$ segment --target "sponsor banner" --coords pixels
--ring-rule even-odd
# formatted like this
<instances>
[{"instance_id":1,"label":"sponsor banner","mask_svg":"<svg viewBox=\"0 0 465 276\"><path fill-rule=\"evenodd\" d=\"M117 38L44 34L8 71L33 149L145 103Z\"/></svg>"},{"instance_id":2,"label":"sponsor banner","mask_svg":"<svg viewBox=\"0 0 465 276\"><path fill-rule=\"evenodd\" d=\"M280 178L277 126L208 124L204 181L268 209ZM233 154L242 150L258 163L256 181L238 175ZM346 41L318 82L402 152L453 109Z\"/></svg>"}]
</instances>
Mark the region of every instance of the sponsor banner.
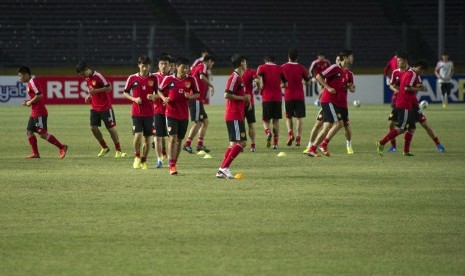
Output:
<instances>
[{"instance_id":1,"label":"sponsor banner","mask_svg":"<svg viewBox=\"0 0 465 276\"><path fill-rule=\"evenodd\" d=\"M40 89L44 96L45 104L85 104L84 100L88 93L87 83L85 82L84 78L76 76L55 76L51 77L36 77ZM7 105L21 105L24 99L29 99L26 89L26 85L20 82L17 77L9 76L0 76L0 104ZM110 76L105 78L112 85L112 90L110 94L113 104L131 104L128 100L124 99L122 95L127 78L124 76Z\"/></svg>"},{"instance_id":2,"label":"sponsor banner","mask_svg":"<svg viewBox=\"0 0 465 276\"><path fill-rule=\"evenodd\" d=\"M422 92L418 92L417 97L420 101L425 100L431 103L441 103L441 97L442 95L440 86L435 75L421 75L422 82L426 87L428 91ZM451 94L449 97L449 103L465 103L465 75L454 75L451 81L452 85ZM390 103L392 93L384 79L384 103Z\"/></svg>"}]
</instances>

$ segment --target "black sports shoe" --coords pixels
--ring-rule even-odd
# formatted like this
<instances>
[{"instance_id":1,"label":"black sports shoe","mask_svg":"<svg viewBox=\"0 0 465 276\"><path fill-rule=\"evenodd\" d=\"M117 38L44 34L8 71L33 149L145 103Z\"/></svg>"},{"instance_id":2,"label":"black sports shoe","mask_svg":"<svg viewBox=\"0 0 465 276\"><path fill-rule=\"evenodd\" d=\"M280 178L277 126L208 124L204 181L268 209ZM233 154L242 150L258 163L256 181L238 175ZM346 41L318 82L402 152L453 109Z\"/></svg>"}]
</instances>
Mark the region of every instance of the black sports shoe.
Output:
<instances>
[{"instance_id":1,"label":"black sports shoe","mask_svg":"<svg viewBox=\"0 0 465 276\"><path fill-rule=\"evenodd\" d=\"M202 150L206 152L207 153L208 153L211 151L203 145L201 146L197 146L197 152L202 151Z\"/></svg>"}]
</instances>

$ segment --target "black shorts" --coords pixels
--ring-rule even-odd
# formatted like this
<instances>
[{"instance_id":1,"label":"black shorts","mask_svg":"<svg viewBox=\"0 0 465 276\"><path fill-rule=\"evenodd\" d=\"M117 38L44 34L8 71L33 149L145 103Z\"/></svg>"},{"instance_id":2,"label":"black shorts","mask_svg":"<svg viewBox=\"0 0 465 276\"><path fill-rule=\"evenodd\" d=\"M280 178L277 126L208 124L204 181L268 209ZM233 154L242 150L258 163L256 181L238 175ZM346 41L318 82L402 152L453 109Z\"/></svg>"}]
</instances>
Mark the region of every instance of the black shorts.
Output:
<instances>
[{"instance_id":1,"label":"black shorts","mask_svg":"<svg viewBox=\"0 0 465 276\"><path fill-rule=\"evenodd\" d=\"M420 108L419 104L415 104L412 106L412 110L414 118L415 123L419 122L421 123L425 121L426 121L426 117L422 112L421 108Z\"/></svg>"},{"instance_id":2,"label":"black shorts","mask_svg":"<svg viewBox=\"0 0 465 276\"><path fill-rule=\"evenodd\" d=\"M208 118L204 108L204 103L200 101L194 100L190 100L189 103L189 109L190 113L191 121L203 121L203 120Z\"/></svg>"},{"instance_id":3,"label":"black shorts","mask_svg":"<svg viewBox=\"0 0 465 276\"><path fill-rule=\"evenodd\" d=\"M445 94L449 95L451 94L452 84L453 83L441 83L441 89L442 95L447 95Z\"/></svg>"},{"instance_id":4,"label":"black shorts","mask_svg":"<svg viewBox=\"0 0 465 276\"><path fill-rule=\"evenodd\" d=\"M243 121L233 120L235 121L226 121L226 123L228 131L229 141L232 142L245 141L247 140L245 126L245 122Z\"/></svg>"},{"instance_id":5,"label":"black shorts","mask_svg":"<svg viewBox=\"0 0 465 276\"><path fill-rule=\"evenodd\" d=\"M398 117L397 113L397 109L394 107L391 111L391 112L388 119L389 120L395 123L397 122L397 117Z\"/></svg>"},{"instance_id":6,"label":"black shorts","mask_svg":"<svg viewBox=\"0 0 465 276\"><path fill-rule=\"evenodd\" d=\"M401 129L407 130L408 129L416 129L415 122L413 111L410 111L406 109L397 109L397 111L396 111L398 116L396 126Z\"/></svg>"},{"instance_id":7,"label":"black shorts","mask_svg":"<svg viewBox=\"0 0 465 276\"><path fill-rule=\"evenodd\" d=\"M168 136L168 134L166 122L166 118L164 114L155 114L154 119L154 125L153 127L154 131L153 135L157 137L164 137Z\"/></svg>"},{"instance_id":8,"label":"black shorts","mask_svg":"<svg viewBox=\"0 0 465 276\"><path fill-rule=\"evenodd\" d=\"M35 132L39 134L42 134L47 133L47 120L48 116L46 115L44 116L34 117L30 117L28 123L27 130L30 131Z\"/></svg>"},{"instance_id":9,"label":"black shorts","mask_svg":"<svg viewBox=\"0 0 465 276\"><path fill-rule=\"evenodd\" d=\"M133 134L143 132L143 137L148 137L153 135L153 117L142 117L132 116L133 126Z\"/></svg>"},{"instance_id":10,"label":"black shorts","mask_svg":"<svg viewBox=\"0 0 465 276\"><path fill-rule=\"evenodd\" d=\"M328 122L333 123L342 120L342 118L340 112L336 106L331 103L322 103L321 106L323 114L323 122Z\"/></svg>"},{"instance_id":11,"label":"black shorts","mask_svg":"<svg viewBox=\"0 0 465 276\"><path fill-rule=\"evenodd\" d=\"M282 102L275 101L271 101L269 102L262 102L262 106L263 108L262 113L262 117L263 121L268 121L272 119L281 119L282 117Z\"/></svg>"},{"instance_id":12,"label":"black shorts","mask_svg":"<svg viewBox=\"0 0 465 276\"><path fill-rule=\"evenodd\" d=\"M302 118L306 117L306 110L305 101L303 100L293 100L289 101L285 101L285 104L286 118L290 118L294 117L298 118Z\"/></svg>"},{"instance_id":13,"label":"black shorts","mask_svg":"<svg viewBox=\"0 0 465 276\"><path fill-rule=\"evenodd\" d=\"M321 107L317 115L316 120L321 122L322 120L323 122L323 109L322 111Z\"/></svg>"},{"instance_id":14,"label":"black shorts","mask_svg":"<svg viewBox=\"0 0 465 276\"><path fill-rule=\"evenodd\" d=\"M255 111L255 107L254 105L250 106L252 107L249 111L249 106L246 105L245 108L245 119L247 119L247 123L249 124L254 123L256 122Z\"/></svg>"},{"instance_id":15,"label":"black shorts","mask_svg":"<svg viewBox=\"0 0 465 276\"><path fill-rule=\"evenodd\" d=\"M349 117L348 108L336 107L337 113L341 115L340 116L339 122L342 118L342 120L345 126L348 126L350 123Z\"/></svg>"},{"instance_id":16,"label":"black shorts","mask_svg":"<svg viewBox=\"0 0 465 276\"><path fill-rule=\"evenodd\" d=\"M95 126L100 127L101 125L101 121L103 121L105 125L106 128L109 129L116 126L116 121L113 109L111 107L111 109L104 111L98 111L91 109L90 112L90 126Z\"/></svg>"},{"instance_id":17,"label":"black shorts","mask_svg":"<svg viewBox=\"0 0 465 276\"><path fill-rule=\"evenodd\" d=\"M166 122L167 120L167 128L169 136L177 135L177 139L180 140L184 139L185 136L187 131L188 124L188 120L179 120L171 117L167 117Z\"/></svg>"}]
</instances>

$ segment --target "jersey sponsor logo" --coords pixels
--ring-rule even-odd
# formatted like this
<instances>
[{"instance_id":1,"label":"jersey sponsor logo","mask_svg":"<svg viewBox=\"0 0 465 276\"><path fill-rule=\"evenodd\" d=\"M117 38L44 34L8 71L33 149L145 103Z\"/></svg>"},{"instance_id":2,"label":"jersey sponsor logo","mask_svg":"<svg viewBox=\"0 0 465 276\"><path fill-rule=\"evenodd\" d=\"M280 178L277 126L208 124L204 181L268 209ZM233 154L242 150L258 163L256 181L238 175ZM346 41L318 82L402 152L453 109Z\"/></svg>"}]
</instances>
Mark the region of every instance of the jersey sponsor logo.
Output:
<instances>
[{"instance_id":1,"label":"jersey sponsor logo","mask_svg":"<svg viewBox=\"0 0 465 276\"><path fill-rule=\"evenodd\" d=\"M185 87L189 89L191 87L191 83L190 82L186 82L185 85Z\"/></svg>"}]
</instances>

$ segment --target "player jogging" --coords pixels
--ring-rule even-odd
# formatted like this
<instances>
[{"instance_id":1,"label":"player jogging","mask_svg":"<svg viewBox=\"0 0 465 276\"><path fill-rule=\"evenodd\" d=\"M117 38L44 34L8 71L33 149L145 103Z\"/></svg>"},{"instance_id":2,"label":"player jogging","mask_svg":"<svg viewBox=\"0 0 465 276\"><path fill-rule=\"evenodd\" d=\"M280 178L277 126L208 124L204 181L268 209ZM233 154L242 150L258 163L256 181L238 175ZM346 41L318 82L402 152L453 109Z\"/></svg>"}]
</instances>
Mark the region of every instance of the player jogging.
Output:
<instances>
[{"instance_id":1,"label":"player jogging","mask_svg":"<svg viewBox=\"0 0 465 276\"><path fill-rule=\"evenodd\" d=\"M324 52L321 52L317 53L317 59L313 60L309 68L309 72L311 77L312 77L313 86L312 90L316 92L317 98L315 101L315 105L319 106L320 104L320 93L321 87L318 83L316 76L322 72L331 65L331 63L327 58L326 60Z\"/></svg>"}]
</instances>

